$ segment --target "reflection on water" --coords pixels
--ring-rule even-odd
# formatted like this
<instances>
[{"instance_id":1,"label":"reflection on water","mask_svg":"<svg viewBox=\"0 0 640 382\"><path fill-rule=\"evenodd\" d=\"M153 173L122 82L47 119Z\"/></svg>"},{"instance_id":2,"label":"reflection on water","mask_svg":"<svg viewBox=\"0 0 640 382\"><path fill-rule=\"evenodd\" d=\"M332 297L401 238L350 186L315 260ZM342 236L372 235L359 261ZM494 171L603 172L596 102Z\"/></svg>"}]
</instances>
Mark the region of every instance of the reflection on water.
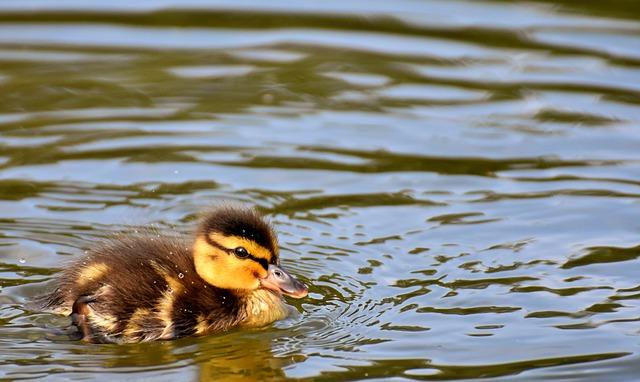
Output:
<instances>
[{"instance_id":1,"label":"reflection on water","mask_svg":"<svg viewBox=\"0 0 640 382\"><path fill-rule=\"evenodd\" d=\"M245 2L152 0L88 3L77 0L25 0L0 4L0 280L0 378L65 380L76 378L187 380L329 380L382 379L451 380L455 379L633 381L638 374L638 352L640 227L637 222L640 188L640 113L640 7L632 2L510 1L401 1ZM255 205L270 216L279 230L284 265L311 287L308 299L292 302L303 314L263 329L161 343L125 345L84 345L68 339L66 318L32 311L25 302L49 288L49 280L65 262L79 255L99 238L146 223L188 234L200 208L220 200L235 200Z\"/></svg>"}]
</instances>

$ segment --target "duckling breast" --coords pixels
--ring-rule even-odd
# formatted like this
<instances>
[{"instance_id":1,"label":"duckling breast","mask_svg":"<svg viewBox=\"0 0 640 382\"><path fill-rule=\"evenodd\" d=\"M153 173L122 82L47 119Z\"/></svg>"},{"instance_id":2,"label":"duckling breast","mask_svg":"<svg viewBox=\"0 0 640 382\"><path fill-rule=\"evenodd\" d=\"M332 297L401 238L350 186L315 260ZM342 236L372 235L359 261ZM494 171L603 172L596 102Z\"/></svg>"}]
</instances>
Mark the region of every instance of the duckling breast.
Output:
<instances>
[{"instance_id":1,"label":"duckling breast","mask_svg":"<svg viewBox=\"0 0 640 382\"><path fill-rule=\"evenodd\" d=\"M244 300L244 305L241 313L243 317L239 325L246 328L251 328L260 327L285 318L289 316L292 312L293 308L286 304L282 296L265 289L257 289L246 296Z\"/></svg>"}]
</instances>

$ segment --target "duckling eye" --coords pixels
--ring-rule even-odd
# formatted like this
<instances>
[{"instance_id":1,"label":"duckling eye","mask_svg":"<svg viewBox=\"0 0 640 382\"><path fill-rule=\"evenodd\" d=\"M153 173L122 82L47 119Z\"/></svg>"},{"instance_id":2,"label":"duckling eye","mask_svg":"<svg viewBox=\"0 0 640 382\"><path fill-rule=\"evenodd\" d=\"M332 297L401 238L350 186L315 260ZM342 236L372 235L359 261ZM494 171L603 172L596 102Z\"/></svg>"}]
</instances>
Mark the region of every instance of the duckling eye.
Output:
<instances>
[{"instance_id":1,"label":"duckling eye","mask_svg":"<svg viewBox=\"0 0 640 382\"><path fill-rule=\"evenodd\" d=\"M234 254L239 258L247 258L249 255L248 251L243 247L238 247L234 249Z\"/></svg>"}]
</instances>

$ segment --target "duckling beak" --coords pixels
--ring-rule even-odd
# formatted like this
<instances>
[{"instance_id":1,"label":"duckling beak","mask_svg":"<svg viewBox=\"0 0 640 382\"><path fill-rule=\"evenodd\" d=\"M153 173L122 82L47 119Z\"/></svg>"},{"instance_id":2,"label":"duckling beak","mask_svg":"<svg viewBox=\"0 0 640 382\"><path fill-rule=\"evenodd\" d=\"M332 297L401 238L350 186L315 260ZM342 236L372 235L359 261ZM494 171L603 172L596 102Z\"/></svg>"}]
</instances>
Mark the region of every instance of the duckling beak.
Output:
<instances>
[{"instance_id":1,"label":"duckling beak","mask_svg":"<svg viewBox=\"0 0 640 382\"><path fill-rule=\"evenodd\" d=\"M281 268L272 264L268 266L268 273L267 277L260 279L261 287L272 290L295 298L303 298L308 294L308 290L306 286Z\"/></svg>"}]
</instances>

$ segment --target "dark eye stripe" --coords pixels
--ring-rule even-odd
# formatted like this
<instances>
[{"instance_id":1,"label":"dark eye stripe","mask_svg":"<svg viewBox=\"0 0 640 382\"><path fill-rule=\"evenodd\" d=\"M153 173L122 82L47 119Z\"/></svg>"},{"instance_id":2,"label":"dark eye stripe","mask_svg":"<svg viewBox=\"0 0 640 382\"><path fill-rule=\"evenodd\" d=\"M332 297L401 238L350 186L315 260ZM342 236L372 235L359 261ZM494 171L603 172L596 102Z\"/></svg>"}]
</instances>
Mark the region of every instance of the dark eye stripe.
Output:
<instances>
[{"instance_id":1,"label":"dark eye stripe","mask_svg":"<svg viewBox=\"0 0 640 382\"><path fill-rule=\"evenodd\" d=\"M208 244L226 252L230 254L234 254L234 249L230 249L222 246L214 241L209 237L205 234L205 240L206 240ZM248 252L248 256L244 258L246 259L250 259L256 262L262 266L265 270L268 270L269 262L265 259L256 257L249 253Z\"/></svg>"},{"instance_id":2,"label":"dark eye stripe","mask_svg":"<svg viewBox=\"0 0 640 382\"><path fill-rule=\"evenodd\" d=\"M266 270L268 270L268 262L266 259L262 258L258 258L253 256L250 253L248 258L257 262Z\"/></svg>"}]
</instances>

